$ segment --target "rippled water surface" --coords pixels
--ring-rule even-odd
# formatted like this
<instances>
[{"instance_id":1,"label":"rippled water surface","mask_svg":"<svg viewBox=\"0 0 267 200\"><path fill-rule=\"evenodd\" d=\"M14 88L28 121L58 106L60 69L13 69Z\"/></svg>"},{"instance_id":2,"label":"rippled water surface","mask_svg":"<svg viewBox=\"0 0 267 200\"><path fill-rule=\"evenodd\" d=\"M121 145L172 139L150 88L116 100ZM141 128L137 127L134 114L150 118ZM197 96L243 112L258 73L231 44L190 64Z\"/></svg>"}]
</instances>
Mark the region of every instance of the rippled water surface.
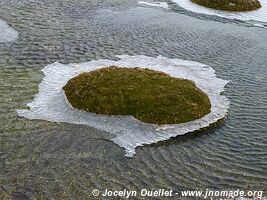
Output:
<instances>
[{"instance_id":1,"label":"rippled water surface","mask_svg":"<svg viewBox=\"0 0 267 200\"><path fill-rule=\"evenodd\" d=\"M105 189L124 189L139 190L143 188L153 189L162 188L178 191L186 189L247 189L267 190L267 137L266 133L267 121L267 30L251 26L245 22L193 13L174 5L169 10L139 6L137 1L108 0L104 1L68 0L55 1L49 0L0 0L0 18L8 22L19 34L19 38L12 43L0 43L0 187L0 199L10 195L15 199L40 198L55 199L92 199L91 192L92 188ZM33 100L43 76L41 69L48 64L58 61L62 63L79 63L102 58L115 59L115 55L123 54L155 56L161 55L166 57L197 61L208 65L214 68L218 77L227 80L231 80L223 94L229 98L231 103L228 116L220 126L200 133L191 134L137 149L134 157L129 159L124 156L124 150L108 140L109 134L86 126L25 119L17 116L16 109L26 109L26 103Z\"/></svg>"}]
</instances>

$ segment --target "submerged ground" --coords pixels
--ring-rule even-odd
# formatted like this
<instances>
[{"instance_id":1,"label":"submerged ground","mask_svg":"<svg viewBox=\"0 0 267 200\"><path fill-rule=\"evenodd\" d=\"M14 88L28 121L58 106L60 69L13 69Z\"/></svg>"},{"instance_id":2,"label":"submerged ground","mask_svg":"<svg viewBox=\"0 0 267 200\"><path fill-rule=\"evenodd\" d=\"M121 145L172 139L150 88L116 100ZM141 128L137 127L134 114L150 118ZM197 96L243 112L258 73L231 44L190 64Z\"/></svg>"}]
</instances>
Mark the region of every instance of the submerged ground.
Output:
<instances>
[{"instance_id":1,"label":"submerged ground","mask_svg":"<svg viewBox=\"0 0 267 200\"><path fill-rule=\"evenodd\" d=\"M178 191L188 189L230 189L234 188L262 190L266 189L267 178L266 173L267 145L266 126L267 107L266 95L267 79L266 70L267 34L266 29L251 27L246 23L188 12L176 5L172 5L172 10L139 7L136 1L109 0L105 1L50 1L26 0L20 1L0 0L0 17L10 23L20 34L20 38L14 43L0 44L0 186L1 198L9 194L17 198L24 198L33 196L58 199L65 198L74 198L87 199L91 197L91 189L96 188L103 190L107 188L111 190L126 188L134 190L164 188ZM225 95L231 100L229 114L224 124L217 128L199 134L180 137L154 145L150 145L137 149L136 155L130 159L124 157L124 150L106 139L110 135L86 126L63 123L54 123L36 120L28 120L17 116L16 109L26 108L25 103L33 99L43 75L41 70L45 65L57 61L64 63L79 63L94 59L105 58L112 59L121 54L156 56L160 54L167 57L193 60L212 66L216 71L217 76L231 81L226 87Z\"/></svg>"}]
</instances>

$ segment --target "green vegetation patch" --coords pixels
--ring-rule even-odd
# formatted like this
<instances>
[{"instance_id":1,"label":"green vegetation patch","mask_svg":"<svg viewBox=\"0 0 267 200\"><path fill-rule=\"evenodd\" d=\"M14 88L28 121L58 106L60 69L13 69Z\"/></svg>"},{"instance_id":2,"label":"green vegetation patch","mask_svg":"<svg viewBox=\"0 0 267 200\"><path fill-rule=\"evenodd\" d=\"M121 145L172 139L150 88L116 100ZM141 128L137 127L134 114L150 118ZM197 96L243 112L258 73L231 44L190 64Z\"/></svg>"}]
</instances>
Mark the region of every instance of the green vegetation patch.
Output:
<instances>
[{"instance_id":1,"label":"green vegetation patch","mask_svg":"<svg viewBox=\"0 0 267 200\"><path fill-rule=\"evenodd\" d=\"M257 0L191 0L192 2L200 5L203 6L215 9L229 11L248 11L255 10L261 8L261 5L259 1Z\"/></svg>"},{"instance_id":2,"label":"green vegetation patch","mask_svg":"<svg viewBox=\"0 0 267 200\"><path fill-rule=\"evenodd\" d=\"M162 72L154 71L149 69L135 68L121 68L114 66L109 67L81 74L71 79L63 88L67 98L73 107L84 111L108 115L131 115L140 120L147 123L158 124L177 124L191 121L203 117L210 112L211 105L208 96L196 87L195 83L189 80L174 78Z\"/></svg>"}]
</instances>

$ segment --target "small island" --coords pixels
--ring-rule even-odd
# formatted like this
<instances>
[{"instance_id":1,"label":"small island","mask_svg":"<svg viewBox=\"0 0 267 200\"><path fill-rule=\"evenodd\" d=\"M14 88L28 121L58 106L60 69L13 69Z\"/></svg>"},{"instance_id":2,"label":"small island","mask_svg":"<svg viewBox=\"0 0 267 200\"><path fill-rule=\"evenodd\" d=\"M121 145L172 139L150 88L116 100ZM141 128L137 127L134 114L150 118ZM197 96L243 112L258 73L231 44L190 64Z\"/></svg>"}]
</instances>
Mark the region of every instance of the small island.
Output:
<instances>
[{"instance_id":1,"label":"small island","mask_svg":"<svg viewBox=\"0 0 267 200\"><path fill-rule=\"evenodd\" d=\"M208 96L197 87L193 81L175 78L161 72L148 69L138 68L124 68L115 66L111 66L89 72L83 73L69 80L67 84L63 88L68 101L75 108L80 110L98 114L111 115L131 115L143 122L160 125L165 124L177 124L192 121L201 118L211 112L211 104Z\"/></svg>"},{"instance_id":2,"label":"small island","mask_svg":"<svg viewBox=\"0 0 267 200\"><path fill-rule=\"evenodd\" d=\"M256 10L260 8L261 8L261 3L257 0L191 0L192 2L206 7L215 9L219 10L230 11L235 11L239 12L244 11L249 11Z\"/></svg>"}]
</instances>

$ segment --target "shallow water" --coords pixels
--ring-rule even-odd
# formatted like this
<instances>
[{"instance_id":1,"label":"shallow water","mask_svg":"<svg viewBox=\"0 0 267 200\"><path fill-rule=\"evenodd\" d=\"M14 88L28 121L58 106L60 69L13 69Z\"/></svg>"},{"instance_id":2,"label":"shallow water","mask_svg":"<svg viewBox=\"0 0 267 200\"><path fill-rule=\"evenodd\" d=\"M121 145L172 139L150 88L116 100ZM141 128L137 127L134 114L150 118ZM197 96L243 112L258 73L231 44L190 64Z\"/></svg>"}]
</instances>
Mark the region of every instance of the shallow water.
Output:
<instances>
[{"instance_id":1,"label":"shallow water","mask_svg":"<svg viewBox=\"0 0 267 200\"><path fill-rule=\"evenodd\" d=\"M266 133L267 119L267 99L266 95L267 79L267 33L266 29L251 27L246 23L228 19L223 19L194 13L175 6L170 10L138 6L138 1L109 0L105 1L52 1L24 0L20 1L0 0L0 18L5 20L20 33L20 37L12 43L0 44L0 107L0 173L1 195L9 194L20 199L33 196L60 199L67 196L71 199L91 199L91 188L106 189L120 189L125 188L133 190L163 188L176 190L193 189L233 189L231 188L266 190L267 137ZM79 63L101 58L114 59L117 54L156 56L160 55L171 58L178 58L195 61L206 64L214 68L218 77L227 80L231 80L223 94L229 98L231 103L228 116L222 125L200 133L187 135L153 145L137 148L135 156L130 159L125 157L123 149L108 140L109 134L86 126L63 123L55 123L38 120L28 120L17 116L16 109L26 109L26 103L33 100L43 76L41 69L48 64L58 61L62 63Z\"/></svg>"}]
</instances>

